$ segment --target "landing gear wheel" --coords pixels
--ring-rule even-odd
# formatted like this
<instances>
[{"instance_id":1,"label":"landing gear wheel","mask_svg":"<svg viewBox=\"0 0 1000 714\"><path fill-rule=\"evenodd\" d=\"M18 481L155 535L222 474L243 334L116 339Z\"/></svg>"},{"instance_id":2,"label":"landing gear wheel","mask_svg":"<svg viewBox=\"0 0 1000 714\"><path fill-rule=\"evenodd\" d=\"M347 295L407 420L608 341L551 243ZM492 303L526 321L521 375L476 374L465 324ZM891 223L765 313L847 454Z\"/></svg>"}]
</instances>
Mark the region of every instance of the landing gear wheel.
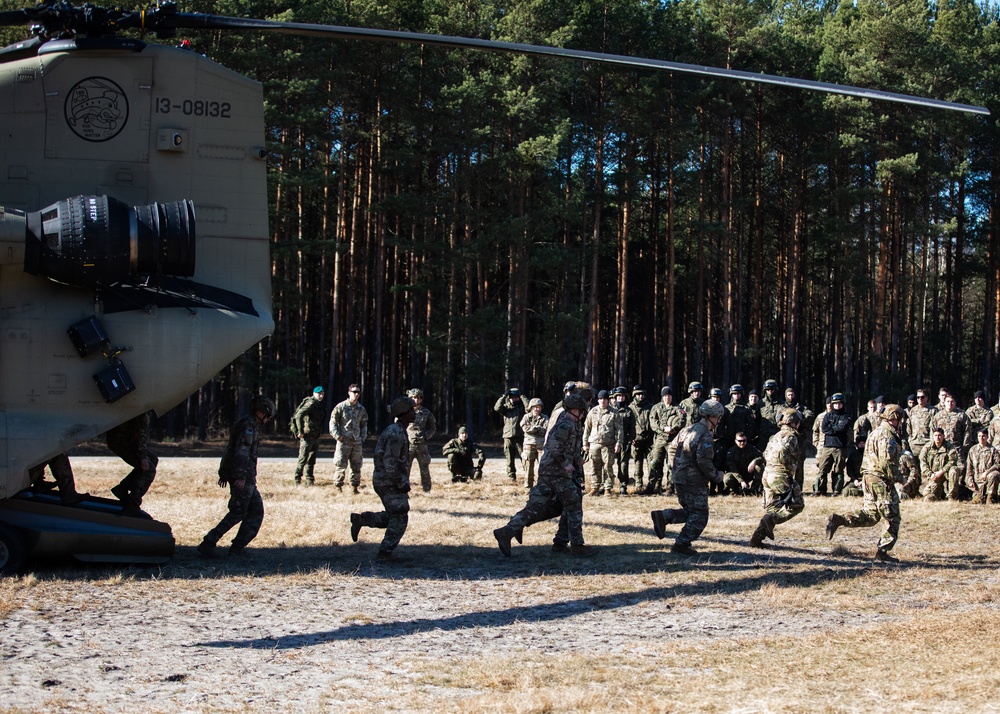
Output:
<instances>
[{"instance_id":1,"label":"landing gear wheel","mask_svg":"<svg viewBox=\"0 0 1000 714\"><path fill-rule=\"evenodd\" d=\"M24 567L26 551L22 537L16 530L0 523L0 575L6 576L19 574Z\"/></svg>"}]
</instances>

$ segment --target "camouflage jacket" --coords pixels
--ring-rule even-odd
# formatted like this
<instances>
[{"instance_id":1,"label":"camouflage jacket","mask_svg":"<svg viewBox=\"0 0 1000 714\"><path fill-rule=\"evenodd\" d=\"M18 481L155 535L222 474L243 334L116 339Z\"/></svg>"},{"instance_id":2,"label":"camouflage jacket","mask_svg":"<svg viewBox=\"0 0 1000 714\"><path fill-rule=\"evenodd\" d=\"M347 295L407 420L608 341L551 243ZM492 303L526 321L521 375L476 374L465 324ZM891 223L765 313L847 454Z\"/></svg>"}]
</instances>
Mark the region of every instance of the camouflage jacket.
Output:
<instances>
[{"instance_id":1,"label":"camouflage jacket","mask_svg":"<svg viewBox=\"0 0 1000 714\"><path fill-rule=\"evenodd\" d=\"M1000 474L1000 450L987 443L985 447L977 443L970 450L967 458L966 473L966 482L969 487L974 490L982 487L985 483L988 475L992 472Z\"/></svg>"},{"instance_id":2,"label":"camouflage jacket","mask_svg":"<svg viewBox=\"0 0 1000 714\"><path fill-rule=\"evenodd\" d=\"M434 436L436 432L436 422L433 415L430 410L421 405L415 409L415 419L407 428L407 434L411 445L416 445L423 444Z\"/></svg>"},{"instance_id":3,"label":"camouflage jacket","mask_svg":"<svg viewBox=\"0 0 1000 714\"><path fill-rule=\"evenodd\" d=\"M818 449L823 447L824 438L821 430L822 422L828 412L826 412L815 420L812 429L812 441L814 446Z\"/></svg>"},{"instance_id":4,"label":"camouflage jacket","mask_svg":"<svg viewBox=\"0 0 1000 714\"><path fill-rule=\"evenodd\" d=\"M855 442L860 438L866 439L879 427L881 420L877 413L867 412L858 417L853 426L853 438Z\"/></svg>"},{"instance_id":5,"label":"camouflage jacket","mask_svg":"<svg viewBox=\"0 0 1000 714\"><path fill-rule=\"evenodd\" d=\"M952 444L946 441L939 447L932 442L928 442L922 449L919 455L920 466L923 477L927 478L939 471L946 472L953 468L957 468L959 464L959 454Z\"/></svg>"},{"instance_id":6,"label":"camouflage jacket","mask_svg":"<svg viewBox=\"0 0 1000 714\"><path fill-rule=\"evenodd\" d=\"M704 421L699 421L682 429L671 445L673 451L672 466L673 480L675 484L698 487L707 487L709 482L721 482L714 465L714 449L712 432Z\"/></svg>"},{"instance_id":7,"label":"camouflage jacket","mask_svg":"<svg viewBox=\"0 0 1000 714\"><path fill-rule=\"evenodd\" d=\"M325 409L322 402L312 396L304 398L294 413L291 422L291 428L296 438L312 438L317 439L322 435L325 416Z\"/></svg>"},{"instance_id":8,"label":"camouflage jacket","mask_svg":"<svg viewBox=\"0 0 1000 714\"><path fill-rule=\"evenodd\" d=\"M442 449L442 454L447 457L451 455L458 461L459 465L469 468L474 467L481 468L485 461L485 457L484 453L478 444L474 443L471 439L467 439L463 442L461 438L456 437L445 444Z\"/></svg>"},{"instance_id":9,"label":"camouflage jacket","mask_svg":"<svg viewBox=\"0 0 1000 714\"><path fill-rule=\"evenodd\" d=\"M784 477L788 479L794 479L798 466L800 442L801 435L790 426L784 425L778 431L768 442L764 452L765 468L764 473L765 483L776 477Z\"/></svg>"},{"instance_id":10,"label":"camouflage jacket","mask_svg":"<svg viewBox=\"0 0 1000 714\"><path fill-rule=\"evenodd\" d=\"M684 413L684 421L682 426L687 426L697 422L701 419L698 407L706 400L700 398L696 399L689 397L681 401L678 408Z\"/></svg>"},{"instance_id":11,"label":"camouflage jacket","mask_svg":"<svg viewBox=\"0 0 1000 714\"><path fill-rule=\"evenodd\" d=\"M990 443L1000 449L1000 414L991 421L988 429L988 433L990 438Z\"/></svg>"},{"instance_id":12,"label":"camouflage jacket","mask_svg":"<svg viewBox=\"0 0 1000 714\"><path fill-rule=\"evenodd\" d=\"M909 415L907 421L907 439L912 449L918 450L931 440L931 421L937 411L932 407L924 407L917 405L910 409Z\"/></svg>"},{"instance_id":13,"label":"camouflage jacket","mask_svg":"<svg viewBox=\"0 0 1000 714\"><path fill-rule=\"evenodd\" d=\"M494 406L494 411L502 415L504 424L502 436L506 439L517 438L521 420L528 410L528 400L522 395L515 397L514 396L502 395L497 401Z\"/></svg>"},{"instance_id":14,"label":"camouflage jacket","mask_svg":"<svg viewBox=\"0 0 1000 714\"><path fill-rule=\"evenodd\" d=\"M970 431L968 416L958 408L950 411L944 410L938 412L932 417L931 424L932 428L941 428L944 432L946 440L950 442L964 454L970 445L969 440Z\"/></svg>"},{"instance_id":15,"label":"camouflage jacket","mask_svg":"<svg viewBox=\"0 0 1000 714\"><path fill-rule=\"evenodd\" d=\"M765 392L758 404L758 408L759 420L757 425L758 431L758 445L764 445L769 438L779 430L778 421L780 417L780 413L783 406L783 402L769 399Z\"/></svg>"},{"instance_id":16,"label":"camouflage jacket","mask_svg":"<svg viewBox=\"0 0 1000 714\"><path fill-rule=\"evenodd\" d=\"M387 427L380 436L375 446L374 457L373 486L377 488L387 487L404 491L410 491L410 484L407 470L409 458L409 440L407 434L399 424L394 422Z\"/></svg>"},{"instance_id":17,"label":"camouflage jacket","mask_svg":"<svg viewBox=\"0 0 1000 714\"><path fill-rule=\"evenodd\" d=\"M988 430L991 423L994 417L994 413L990 408L984 407L980 407L975 404L968 408L965 413L969 420L969 443L973 445L977 445L977 435L979 431Z\"/></svg>"},{"instance_id":18,"label":"camouflage jacket","mask_svg":"<svg viewBox=\"0 0 1000 714\"><path fill-rule=\"evenodd\" d=\"M902 451L901 441L895 429L887 422L883 421L876 430L872 432L866 443L862 464L862 473L875 476L890 484L897 482L904 483L905 479L900 470L899 462Z\"/></svg>"},{"instance_id":19,"label":"camouflage jacket","mask_svg":"<svg viewBox=\"0 0 1000 714\"><path fill-rule=\"evenodd\" d=\"M621 415L616 409L609 406L606 410L599 405L592 408L586 418L583 430L583 439L585 443L604 446L623 446L624 438Z\"/></svg>"},{"instance_id":20,"label":"camouflage jacket","mask_svg":"<svg viewBox=\"0 0 1000 714\"><path fill-rule=\"evenodd\" d=\"M540 414L536 416L529 412L523 416L520 423L520 427L524 435L523 445L541 446L544 442L544 439L549 419L548 415Z\"/></svg>"},{"instance_id":21,"label":"camouflage jacket","mask_svg":"<svg viewBox=\"0 0 1000 714\"><path fill-rule=\"evenodd\" d=\"M635 441L642 443L648 443L652 441L655 435L653 427L651 423L651 415L652 407L644 400L641 404L634 399L628 407L633 413L635 429Z\"/></svg>"},{"instance_id":22,"label":"camouflage jacket","mask_svg":"<svg viewBox=\"0 0 1000 714\"><path fill-rule=\"evenodd\" d=\"M152 411L147 411L109 430L106 434L106 444L112 451L121 456L127 454L140 460L149 456L148 445L148 434L152 419Z\"/></svg>"},{"instance_id":23,"label":"camouflage jacket","mask_svg":"<svg viewBox=\"0 0 1000 714\"><path fill-rule=\"evenodd\" d=\"M334 408L329 421L329 428L331 435L339 441L352 445L361 444L368 436L368 416L365 407L358 403L352 406L349 400L344 400Z\"/></svg>"},{"instance_id":24,"label":"camouflage jacket","mask_svg":"<svg viewBox=\"0 0 1000 714\"><path fill-rule=\"evenodd\" d=\"M579 440L581 432L580 424L566 411L561 411L557 417L555 425L549 430L539 464L538 471L540 476L572 478L576 473L582 473L583 466Z\"/></svg>"},{"instance_id":25,"label":"camouflage jacket","mask_svg":"<svg viewBox=\"0 0 1000 714\"><path fill-rule=\"evenodd\" d=\"M675 405L667 406L661 401L650 409L650 424L655 438L672 441L684 424L684 413Z\"/></svg>"},{"instance_id":26,"label":"camouflage jacket","mask_svg":"<svg viewBox=\"0 0 1000 714\"><path fill-rule=\"evenodd\" d=\"M257 453L258 449L260 424L253 413L239 419L233 426L231 430L228 444L220 463L219 473L220 478L230 483L242 480L250 484L256 484L257 466Z\"/></svg>"}]
</instances>

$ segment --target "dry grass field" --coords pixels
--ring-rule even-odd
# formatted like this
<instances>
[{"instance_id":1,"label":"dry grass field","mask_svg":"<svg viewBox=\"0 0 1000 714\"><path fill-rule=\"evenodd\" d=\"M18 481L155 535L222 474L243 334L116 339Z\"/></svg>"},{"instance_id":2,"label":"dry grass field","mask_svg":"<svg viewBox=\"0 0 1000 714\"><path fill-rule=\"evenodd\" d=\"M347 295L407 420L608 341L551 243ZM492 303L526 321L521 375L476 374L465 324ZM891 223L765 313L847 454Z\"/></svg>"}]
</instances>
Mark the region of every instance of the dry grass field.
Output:
<instances>
[{"instance_id":1,"label":"dry grass field","mask_svg":"<svg viewBox=\"0 0 1000 714\"><path fill-rule=\"evenodd\" d=\"M717 498L696 558L675 557L651 532L650 508L676 505L671 498L619 497L585 498L585 537L601 550L589 559L551 553L555 522L535 525L508 559L499 553L491 532L524 504L524 492L505 481L499 460L490 460L483 483L451 485L441 459L434 460L434 491L412 495L409 529L398 551L401 563L374 563L380 532L365 529L358 544L349 542L349 512L379 508L370 487L355 496L333 489L331 461L321 460L316 488L293 487L291 461L262 458L259 475L267 513L261 534L243 559L205 561L193 548L225 512L226 492L215 485L216 459L165 458L145 504L148 513L171 524L178 544L174 561L161 568L54 564L0 583L0 710L118 712L228 711L657 712L962 712L998 710L1000 617L997 542L1000 508L963 504L904 502L898 566L871 562L877 529L840 530L832 544L822 531L829 512L857 507L858 498L809 499L804 514L778 529L775 549L757 552L745 544L760 515L758 499ZM90 457L73 461L81 488L104 495L125 471L114 459ZM370 484L370 458L362 478Z\"/></svg>"}]
</instances>

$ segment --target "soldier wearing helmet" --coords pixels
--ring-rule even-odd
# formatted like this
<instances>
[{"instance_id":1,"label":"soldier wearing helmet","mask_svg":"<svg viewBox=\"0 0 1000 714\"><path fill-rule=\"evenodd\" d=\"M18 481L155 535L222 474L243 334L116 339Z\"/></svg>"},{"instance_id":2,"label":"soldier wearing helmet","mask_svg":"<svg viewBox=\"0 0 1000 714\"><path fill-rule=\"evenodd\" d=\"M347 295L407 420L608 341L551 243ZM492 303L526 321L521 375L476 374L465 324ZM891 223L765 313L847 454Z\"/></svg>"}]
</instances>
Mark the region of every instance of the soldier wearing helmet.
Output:
<instances>
[{"instance_id":1,"label":"soldier wearing helmet","mask_svg":"<svg viewBox=\"0 0 1000 714\"><path fill-rule=\"evenodd\" d=\"M739 384L733 384L730 388L730 401L726 405L727 415L726 420L728 428L726 447L732 447L736 434L742 432L748 437L748 444L752 445L756 428L756 421L753 413L744 401L744 387Z\"/></svg>"},{"instance_id":2,"label":"soldier wearing helmet","mask_svg":"<svg viewBox=\"0 0 1000 714\"><path fill-rule=\"evenodd\" d=\"M617 386L611 392L611 406L617 410L621 418L623 433L623 442L621 451L616 455L616 463L620 494L625 495L628 491L628 485L635 482L629 476L629 465L633 443L635 439L636 429L635 416L628 403L628 390L623 386Z\"/></svg>"},{"instance_id":3,"label":"soldier wearing helmet","mask_svg":"<svg viewBox=\"0 0 1000 714\"><path fill-rule=\"evenodd\" d=\"M391 561L397 559L393 552L404 534L408 524L409 499L408 494L410 490L409 467L412 463L409 454L411 439L407 430L416 417L416 400L411 397L401 397L394 400L388 410L394 420L383 432L376 443L374 454L373 487L383 504L384 512L350 513L352 541L357 542L362 527L386 529L376 557L380 561ZM410 390L410 394L420 390Z\"/></svg>"},{"instance_id":4,"label":"soldier wearing helmet","mask_svg":"<svg viewBox=\"0 0 1000 714\"><path fill-rule=\"evenodd\" d=\"M871 527L884 520L884 530L877 544L874 559L885 562L899 562L889 553L897 541L900 522L899 496L895 484L906 482L900 470L900 457L902 453L902 442L898 430L905 413L899 405L889 404L883 409L880 426L867 439L862 464L862 484L864 499L861 509L854 513L830 515L826 529L828 538L832 538L839 527Z\"/></svg>"},{"instance_id":5,"label":"soldier wearing helmet","mask_svg":"<svg viewBox=\"0 0 1000 714\"><path fill-rule=\"evenodd\" d=\"M521 542L524 527L557 516L561 519L551 548L554 552L585 556L592 555L597 549L584 544L582 529L583 516L582 497L583 464L579 443L582 421L587 413L588 403L580 394L569 394L563 399L562 408L548 432L539 466L539 481L530 492L526 506L511 518L506 525L492 531L503 555L510 557L512 540Z\"/></svg>"},{"instance_id":6,"label":"soldier wearing helmet","mask_svg":"<svg viewBox=\"0 0 1000 714\"><path fill-rule=\"evenodd\" d=\"M590 495L613 494L614 471L613 467L617 454L621 452L624 440L621 415L617 410L611 406L608 391L602 390L598 394L598 405L592 408L587 415L583 430L583 451L590 454L590 461L592 468L592 481Z\"/></svg>"},{"instance_id":7,"label":"soldier wearing helmet","mask_svg":"<svg viewBox=\"0 0 1000 714\"><path fill-rule=\"evenodd\" d=\"M846 469L847 451L851 443L852 431L850 418L846 413L843 394L838 392L830 396L830 408L819 421L821 438L817 459L818 473L813 490L817 495L826 495L828 478L834 495L840 495L844 487L844 476Z\"/></svg>"},{"instance_id":8,"label":"soldier wearing helmet","mask_svg":"<svg viewBox=\"0 0 1000 714\"><path fill-rule=\"evenodd\" d=\"M732 435L730 431L729 411L724 409L721 420L714 431L714 442L716 466L718 470L724 470L726 453L732 441ZM714 387L709 390L708 401L713 401L725 406L725 393L720 388ZM709 487L710 495L717 495L725 489L724 483L718 483L710 482Z\"/></svg>"},{"instance_id":9,"label":"soldier wearing helmet","mask_svg":"<svg viewBox=\"0 0 1000 714\"><path fill-rule=\"evenodd\" d=\"M700 417L698 408L703 401L701 395L704 390L703 383L696 381L692 381L688 386L688 397L680 402L679 407L685 415L685 423L681 426L686 426L695 423Z\"/></svg>"},{"instance_id":10,"label":"soldier wearing helmet","mask_svg":"<svg viewBox=\"0 0 1000 714\"><path fill-rule=\"evenodd\" d=\"M708 483L712 481L721 483L724 475L714 467L713 431L718 425L725 411L723 404L710 399L699 406L700 420L682 429L671 445L674 487L681 509L653 510L651 514L655 535L662 540L666 535L666 524L684 523L670 551L682 555L693 555L697 553L691 545L703 532L709 520Z\"/></svg>"},{"instance_id":11,"label":"soldier wearing helmet","mask_svg":"<svg viewBox=\"0 0 1000 714\"><path fill-rule=\"evenodd\" d=\"M528 408L528 402L517 387L510 387L498 399L494 406L494 411L501 415L503 422L503 438L507 477L513 482L517 481L516 464L521 457L520 447L523 436L520 427L520 423Z\"/></svg>"},{"instance_id":12,"label":"soldier wearing helmet","mask_svg":"<svg viewBox=\"0 0 1000 714\"><path fill-rule=\"evenodd\" d=\"M409 441L409 452L407 470L407 477L411 473L413 461L417 461L420 471L422 491L430 492L432 484L429 467L431 460L427 443L436 434L436 421L430 410L423 406L424 397L422 389L412 388L407 392L407 396L415 403L414 418L406 428Z\"/></svg>"},{"instance_id":13,"label":"soldier wearing helmet","mask_svg":"<svg viewBox=\"0 0 1000 714\"><path fill-rule=\"evenodd\" d=\"M642 493L645 488L645 471L655 435L651 422L651 406L646 397L646 390L640 385L634 385L632 391L632 400L628 408L632 412L635 434L631 451L631 458L634 463L634 493Z\"/></svg>"},{"instance_id":14,"label":"soldier wearing helmet","mask_svg":"<svg viewBox=\"0 0 1000 714\"><path fill-rule=\"evenodd\" d=\"M804 418L796 409L786 408L780 413L780 430L769 440L764 453L765 465L762 481L765 513L751 537L750 542L751 547L765 548L770 547L764 541L765 537L774 540L774 527L789 520L799 514L805 507L802 490L795 477L799 459L799 450L804 447L804 438L799 432Z\"/></svg>"},{"instance_id":15,"label":"soldier wearing helmet","mask_svg":"<svg viewBox=\"0 0 1000 714\"><path fill-rule=\"evenodd\" d=\"M262 499L256 483L257 471L257 454L261 428L274 417L276 410L274 402L266 396L256 394L251 401L251 413L241 417L231 429L229 441L220 463L219 472L219 486L230 486L229 510L217 526L207 533L197 548L198 553L205 557L216 557L217 542L231 529L239 523L239 529L229 548L229 556L240 555L248 544L256 537L262 524L264 513Z\"/></svg>"},{"instance_id":16,"label":"soldier wearing helmet","mask_svg":"<svg viewBox=\"0 0 1000 714\"><path fill-rule=\"evenodd\" d=\"M668 386L661 388L661 401L650 410L650 423L654 436L649 458L649 480L645 488L638 492L644 495L653 495L662 491L670 495L674 494L667 454L669 446L684 425L684 412L673 403L672 389Z\"/></svg>"},{"instance_id":17,"label":"soldier wearing helmet","mask_svg":"<svg viewBox=\"0 0 1000 714\"><path fill-rule=\"evenodd\" d=\"M770 437L779 430L778 419L783 403L778 391L778 383L772 379L768 379L763 383L762 390L763 394L759 403L758 412L759 416L757 445L759 449L764 450Z\"/></svg>"},{"instance_id":18,"label":"soldier wearing helmet","mask_svg":"<svg viewBox=\"0 0 1000 714\"><path fill-rule=\"evenodd\" d=\"M535 482L535 465L540 455L548 425L549 416L542 414L544 405L541 399L536 397L530 400L527 413L521 418L520 427L524 435L522 453L523 465L526 475L526 490L530 491Z\"/></svg>"}]
</instances>

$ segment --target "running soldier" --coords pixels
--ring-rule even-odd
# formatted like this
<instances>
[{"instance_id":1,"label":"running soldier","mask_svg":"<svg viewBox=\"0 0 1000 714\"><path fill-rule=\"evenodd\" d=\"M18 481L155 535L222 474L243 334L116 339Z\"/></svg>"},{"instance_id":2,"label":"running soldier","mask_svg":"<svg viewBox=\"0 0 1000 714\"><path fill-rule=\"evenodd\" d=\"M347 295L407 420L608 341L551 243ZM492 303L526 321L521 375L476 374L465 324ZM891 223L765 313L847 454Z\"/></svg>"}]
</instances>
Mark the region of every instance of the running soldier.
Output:
<instances>
[{"instance_id":1,"label":"running soldier","mask_svg":"<svg viewBox=\"0 0 1000 714\"><path fill-rule=\"evenodd\" d=\"M831 539L839 527L871 527L884 520L884 530L877 544L874 559L885 562L899 562L890 552L897 540L899 527L901 521L899 499L895 484L903 481L899 466L899 458L902 450L900 437L897 430L904 414L900 405L890 404L885 406L879 427L872 433L866 443L862 467L862 482L864 494L864 501L860 510L854 513L842 515L834 514L830 516L826 528L827 537Z\"/></svg>"},{"instance_id":2,"label":"running soldier","mask_svg":"<svg viewBox=\"0 0 1000 714\"><path fill-rule=\"evenodd\" d=\"M427 442L436 434L436 422L433 415L427 408L422 406L424 399L422 389L414 388L408 391L407 395L413 402L415 406L415 415L406 428L410 446L407 467L407 479L410 474L414 459L418 463L421 479L421 487L424 492L430 492L432 484L429 466L431 462Z\"/></svg>"},{"instance_id":3,"label":"running soldier","mask_svg":"<svg viewBox=\"0 0 1000 714\"><path fill-rule=\"evenodd\" d=\"M290 423L290 429L294 437L299 440L299 455L294 478L294 484L301 484L304 476L308 486L314 484L314 469L326 414L322 403L326 393L322 386L315 386L312 395L304 398L294 413Z\"/></svg>"},{"instance_id":4,"label":"running soldier","mask_svg":"<svg viewBox=\"0 0 1000 714\"><path fill-rule=\"evenodd\" d=\"M341 402L334 408L329 421L329 431L336 441L334 461L335 471L335 484L338 491L342 491L345 480L347 466L350 465L351 471L350 483L354 494L359 493L361 470L363 459L363 444L368 435L368 416L365 407L359 403L361 390L358 384L350 384L348 392L348 399Z\"/></svg>"},{"instance_id":5,"label":"running soldier","mask_svg":"<svg viewBox=\"0 0 1000 714\"><path fill-rule=\"evenodd\" d=\"M411 425L416 417L414 399L402 397L392 401L389 411L394 420L383 432L377 441L374 453L373 487L382 502L384 511L355 513L350 514L352 542L357 542L362 527L386 529L376 557L380 561L392 561L397 559L393 552L398 545L406 530L408 521L410 481L409 468L413 461L408 457L412 438L407 435L407 427Z\"/></svg>"},{"instance_id":6,"label":"running soldier","mask_svg":"<svg viewBox=\"0 0 1000 714\"><path fill-rule=\"evenodd\" d=\"M529 402L529 410L522 418L520 425L524 438L522 451L523 465L526 475L526 490L530 491L535 483L535 463L539 458L548 424L549 417L541 413L544 405L541 399L536 397Z\"/></svg>"},{"instance_id":7,"label":"running soldier","mask_svg":"<svg viewBox=\"0 0 1000 714\"><path fill-rule=\"evenodd\" d=\"M274 402L266 396L257 395L251 401L251 413L238 420L231 430L229 441L220 463L218 483L220 487L230 486L230 496L227 513L215 528L207 533L197 548L198 553L207 558L217 557L216 548L218 541L231 529L239 523L239 529L231 544L228 553L231 557L241 555L246 547L257 535L263 522L264 512L262 498L257 486L257 454L261 428L273 418L276 410Z\"/></svg>"},{"instance_id":8,"label":"running soldier","mask_svg":"<svg viewBox=\"0 0 1000 714\"><path fill-rule=\"evenodd\" d=\"M779 431L769 441L764 454L765 466L762 482L764 493L763 505L765 513L751 537L749 546L759 548L771 547L764 542L765 537L774 541L774 527L790 520L803 511L805 505L801 487L796 478L800 448L800 430L803 420L802 413L787 407L781 414Z\"/></svg>"}]
</instances>

